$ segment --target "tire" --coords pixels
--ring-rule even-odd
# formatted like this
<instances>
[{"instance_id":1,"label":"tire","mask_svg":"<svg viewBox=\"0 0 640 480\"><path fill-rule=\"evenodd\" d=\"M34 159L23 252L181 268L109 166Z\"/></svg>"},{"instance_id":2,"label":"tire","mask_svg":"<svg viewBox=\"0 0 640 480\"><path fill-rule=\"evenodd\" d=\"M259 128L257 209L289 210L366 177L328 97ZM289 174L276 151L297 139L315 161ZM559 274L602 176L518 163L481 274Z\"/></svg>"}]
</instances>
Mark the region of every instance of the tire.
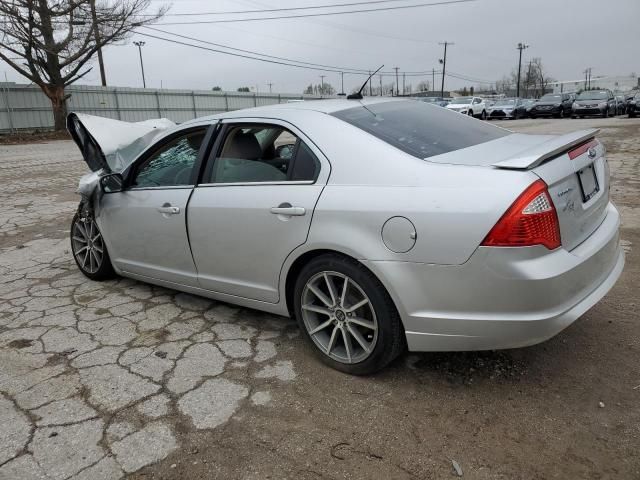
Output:
<instances>
[{"instance_id":1,"label":"tire","mask_svg":"<svg viewBox=\"0 0 640 480\"><path fill-rule=\"evenodd\" d=\"M577 118L576 115L571 115L572 120L573 119L576 119Z\"/></svg>"},{"instance_id":2,"label":"tire","mask_svg":"<svg viewBox=\"0 0 640 480\"><path fill-rule=\"evenodd\" d=\"M473 111L472 110L468 110L467 115L473 117L474 117Z\"/></svg>"},{"instance_id":3,"label":"tire","mask_svg":"<svg viewBox=\"0 0 640 480\"><path fill-rule=\"evenodd\" d=\"M559 118L561 118L561 119L565 117L565 113L563 108L561 108L559 114Z\"/></svg>"},{"instance_id":4,"label":"tire","mask_svg":"<svg viewBox=\"0 0 640 480\"><path fill-rule=\"evenodd\" d=\"M484 109L481 114L481 118L482 120L486 120L487 116L486 112Z\"/></svg>"},{"instance_id":5,"label":"tire","mask_svg":"<svg viewBox=\"0 0 640 480\"><path fill-rule=\"evenodd\" d=\"M305 340L323 363L337 370L354 375L368 375L383 369L403 351L406 345L404 331L397 309L383 285L370 271L357 261L337 254L326 254L314 258L302 268L296 280L294 292L294 303L295 315ZM353 312L348 309L366 301ZM329 282L332 286L333 294L329 289ZM347 286L346 295L344 291L345 282Z\"/></svg>"},{"instance_id":6,"label":"tire","mask_svg":"<svg viewBox=\"0 0 640 480\"><path fill-rule=\"evenodd\" d=\"M531 119L536 119L537 117L536 115L532 114L530 116Z\"/></svg>"},{"instance_id":7,"label":"tire","mask_svg":"<svg viewBox=\"0 0 640 480\"><path fill-rule=\"evenodd\" d=\"M116 276L105 244L101 233L94 219L89 216L82 216L77 212L74 216L71 224L70 235L71 250L75 261L79 269L84 275L92 280L99 281L110 279ZM87 242L88 236L92 239Z\"/></svg>"}]
</instances>

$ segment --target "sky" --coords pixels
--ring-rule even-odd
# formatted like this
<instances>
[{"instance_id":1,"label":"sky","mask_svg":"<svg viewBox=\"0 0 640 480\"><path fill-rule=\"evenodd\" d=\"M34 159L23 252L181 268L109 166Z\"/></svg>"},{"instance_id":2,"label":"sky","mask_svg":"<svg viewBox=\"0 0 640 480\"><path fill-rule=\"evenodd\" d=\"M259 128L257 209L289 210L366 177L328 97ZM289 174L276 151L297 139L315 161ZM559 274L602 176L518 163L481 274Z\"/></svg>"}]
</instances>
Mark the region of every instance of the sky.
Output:
<instances>
[{"instance_id":1,"label":"sky","mask_svg":"<svg viewBox=\"0 0 640 480\"><path fill-rule=\"evenodd\" d=\"M518 42L530 45L523 53L523 66L530 58L541 57L547 73L558 80L583 79L585 67L592 67L592 76L640 74L640 0L477 0L472 2L388 11L278 20L190 25L160 25L171 22L246 18L250 15L201 15L190 17L167 16L153 27L170 32L269 55L344 68L375 70L382 64L389 73L397 66L402 87L402 72L422 72L440 68L438 61L443 55L442 41L453 42L447 52L447 70L483 81L494 82L518 66ZM126 41L103 50L108 86L142 87L138 50L133 41L142 40L147 42L142 49L147 87L210 90L214 85L229 91L246 85L260 92L300 93L308 84L321 82L320 75L325 75L325 80L340 90L340 74L271 64L207 51L134 34ZM350 3L358 0L176 0L171 2L152 0L151 8L170 4L169 13L200 13ZM305 11L311 13L427 3L435 0L394 0L388 3ZM12 81L27 83L23 77L0 62L0 74ZM344 74L344 89L349 92L364 81L364 77ZM445 91L479 83L446 77ZM93 69L80 83L97 85L101 81L96 63ZM422 80L431 81L433 75L406 77L406 83L415 85ZM192 43L196 42L143 29L139 31ZM391 75L383 80L387 84L395 80ZM304 11L291 11L283 14L299 14ZM440 77L436 75L437 90L440 85Z\"/></svg>"}]
</instances>

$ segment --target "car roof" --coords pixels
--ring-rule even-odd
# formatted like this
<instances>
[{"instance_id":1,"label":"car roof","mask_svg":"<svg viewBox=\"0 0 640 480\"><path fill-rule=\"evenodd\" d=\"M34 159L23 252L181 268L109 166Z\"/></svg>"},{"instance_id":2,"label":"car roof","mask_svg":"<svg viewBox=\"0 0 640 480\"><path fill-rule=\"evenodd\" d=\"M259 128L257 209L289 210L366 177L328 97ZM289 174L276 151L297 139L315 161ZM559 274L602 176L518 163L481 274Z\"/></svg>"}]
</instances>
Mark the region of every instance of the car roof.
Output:
<instances>
[{"instance_id":1,"label":"car roof","mask_svg":"<svg viewBox=\"0 0 640 480\"><path fill-rule=\"evenodd\" d=\"M181 124L183 126L190 124L229 118L248 117L279 117L287 114L287 112L302 111L313 111L326 114L331 114L343 110L360 106L364 106L390 102L395 101L416 101L411 99L403 99L395 97L366 97L360 100L336 99L330 99L303 101L255 107L231 111L208 116L200 117Z\"/></svg>"}]
</instances>

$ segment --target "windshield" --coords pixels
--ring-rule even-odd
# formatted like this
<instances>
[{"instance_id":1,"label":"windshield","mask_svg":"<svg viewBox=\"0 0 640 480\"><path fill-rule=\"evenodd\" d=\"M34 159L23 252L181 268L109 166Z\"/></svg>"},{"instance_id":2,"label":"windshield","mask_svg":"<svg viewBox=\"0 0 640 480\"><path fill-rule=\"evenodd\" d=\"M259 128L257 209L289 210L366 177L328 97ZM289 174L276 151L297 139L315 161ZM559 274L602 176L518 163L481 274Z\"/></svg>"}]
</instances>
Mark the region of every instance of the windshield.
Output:
<instances>
[{"instance_id":1,"label":"windshield","mask_svg":"<svg viewBox=\"0 0 640 480\"><path fill-rule=\"evenodd\" d=\"M516 100L514 99L500 99L502 100L497 100L494 106L514 106L516 102Z\"/></svg>"},{"instance_id":2,"label":"windshield","mask_svg":"<svg viewBox=\"0 0 640 480\"><path fill-rule=\"evenodd\" d=\"M472 100L473 97L459 97L461 98L456 98L452 99L451 103L454 104L470 104Z\"/></svg>"},{"instance_id":3,"label":"windshield","mask_svg":"<svg viewBox=\"0 0 640 480\"><path fill-rule=\"evenodd\" d=\"M333 113L332 115L371 134L406 153L422 159L487 142L511 134L508 131L467 117L443 108L431 106L421 102L393 101L351 108Z\"/></svg>"},{"instance_id":4,"label":"windshield","mask_svg":"<svg viewBox=\"0 0 640 480\"><path fill-rule=\"evenodd\" d=\"M541 97L539 101L542 102L561 102L561 95L543 95L545 96Z\"/></svg>"},{"instance_id":5,"label":"windshield","mask_svg":"<svg viewBox=\"0 0 640 480\"><path fill-rule=\"evenodd\" d=\"M598 100L607 99L609 94L605 91L586 91L581 93L580 93L577 98L579 100Z\"/></svg>"}]
</instances>

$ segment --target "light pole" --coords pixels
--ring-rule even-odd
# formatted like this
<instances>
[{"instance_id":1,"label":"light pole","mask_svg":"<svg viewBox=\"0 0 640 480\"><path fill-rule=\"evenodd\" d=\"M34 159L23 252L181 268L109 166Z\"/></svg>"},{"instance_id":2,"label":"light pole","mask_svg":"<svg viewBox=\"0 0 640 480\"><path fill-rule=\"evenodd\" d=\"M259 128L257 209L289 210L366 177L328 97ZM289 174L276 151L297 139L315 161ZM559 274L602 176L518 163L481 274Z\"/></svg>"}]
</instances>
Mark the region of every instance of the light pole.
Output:
<instances>
[{"instance_id":1,"label":"light pole","mask_svg":"<svg viewBox=\"0 0 640 480\"><path fill-rule=\"evenodd\" d=\"M519 56L518 73L517 80L516 93L516 97L520 97L520 84L521 72L522 52L523 50L529 47L530 46L523 43L518 43L517 48L519 51Z\"/></svg>"},{"instance_id":2,"label":"light pole","mask_svg":"<svg viewBox=\"0 0 640 480\"><path fill-rule=\"evenodd\" d=\"M324 93L324 81L325 75L320 75L321 81L321 97Z\"/></svg>"},{"instance_id":3,"label":"light pole","mask_svg":"<svg viewBox=\"0 0 640 480\"><path fill-rule=\"evenodd\" d=\"M396 96L400 95L399 94L399 84L398 73L399 67L394 67L396 79Z\"/></svg>"},{"instance_id":4,"label":"light pole","mask_svg":"<svg viewBox=\"0 0 640 480\"><path fill-rule=\"evenodd\" d=\"M446 66L447 50L447 46L450 45L454 45L454 43L446 41L444 42L439 42L440 45L444 45L444 55L443 59L440 60L440 62L443 66L442 72L441 93L441 98L444 98L444 86L445 78Z\"/></svg>"},{"instance_id":5,"label":"light pole","mask_svg":"<svg viewBox=\"0 0 640 480\"><path fill-rule=\"evenodd\" d=\"M344 90L344 72L340 72L341 78L341 95L345 95Z\"/></svg>"},{"instance_id":6,"label":"light pole","mask_svg":"<svg viewBox=\"0 0 640 480\"><path fill-rule=\"evenodd\" d=\"M138 47L139 51L139 55L141 68L143 84L143 88L146 88L146 83L142 56L141 49L145 44L145 42L143 41L136 41L132 42Z\"/></svg>"}]
</instances>

